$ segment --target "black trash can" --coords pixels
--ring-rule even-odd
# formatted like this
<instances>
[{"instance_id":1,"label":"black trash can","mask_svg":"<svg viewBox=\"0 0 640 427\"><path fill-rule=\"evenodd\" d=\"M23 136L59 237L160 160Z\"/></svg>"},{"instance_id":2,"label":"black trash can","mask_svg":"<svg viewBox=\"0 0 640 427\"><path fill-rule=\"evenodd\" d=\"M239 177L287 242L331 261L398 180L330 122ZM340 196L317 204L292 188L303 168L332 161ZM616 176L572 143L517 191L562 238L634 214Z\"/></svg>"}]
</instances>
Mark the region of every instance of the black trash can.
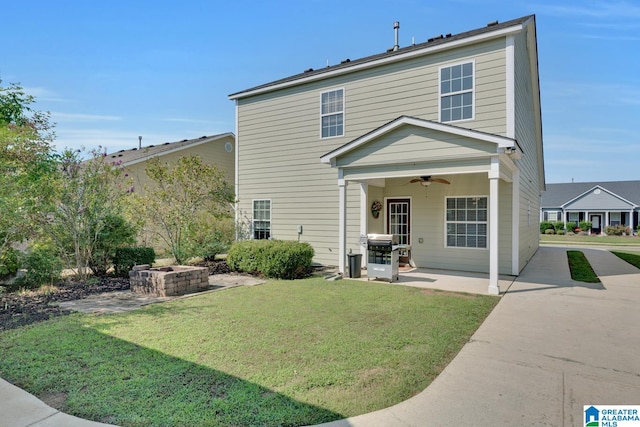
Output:
<instances>
[{"instance_id":1,"label":"black trash can","mask_svg":"<svg viewBox=\"0 0 640 427\"><path fill-rule=\"evenodd\" d=\"M348 260L349 278L361 278L361 270L362 254L356 253L358 254L348 254Z\"/></svg>"}]
</instances>

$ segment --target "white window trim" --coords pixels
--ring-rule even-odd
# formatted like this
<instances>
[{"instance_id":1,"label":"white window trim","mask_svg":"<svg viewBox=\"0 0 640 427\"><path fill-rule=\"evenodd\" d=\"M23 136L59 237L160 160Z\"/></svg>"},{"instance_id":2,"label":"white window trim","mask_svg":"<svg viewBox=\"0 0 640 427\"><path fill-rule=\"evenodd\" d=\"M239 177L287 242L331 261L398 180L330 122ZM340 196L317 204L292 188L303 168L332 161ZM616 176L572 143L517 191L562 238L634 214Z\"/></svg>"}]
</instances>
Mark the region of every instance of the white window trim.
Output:
<instances>
[{"instance_id":1,"label":"white window trim","mask_svg":"<svg viewBox=\"0 0 640 427\"><path fill-rule=\"evenodd\" d=\"M547 222L558 222L559 220L559 211L547 211ZM556 219L553 220L550 218L551 214L554 214Z\"/></svg>"},{"instance_id":2,"label":"white window trim","mask_svg":"<svg viewBox=\"0 0 640 427\"><path fill-rule=\"evenodd\" d=\"M268 240L266 239L255 239L255 214L254 203L257 201L269 201L269 232L270 236L269 239L273 239L273 221L272 208L273 206L272 199L264 198L257 199L252 199L251 204L252 209L251 212L251 240Z\"/></svg>"},{"instance_id":3,"label":"white window trim","mask_svg":"<svg viewBox=\"0 0 640 427\"><path fill-rule=\"evenodd\" d=\"M490 199L488 195L459 195L455 196L446 196L444 204L444 247L448 249L473 250L489 251L489 214L490 216L489 201ZM468 198L475 198L473 197L481 198L485 198L487 201L487 220L483 222L481 221L477 221L473 222L469 221L464 221L467 223L475 223L479 224L484 223L486 226L487 232L485 237L487 242L486 247L476 247L448 246L447 233L447 225L449 221L447 221L447 199Z\"/></svg>"},{"instance_id":4,"label":"white window trim","mask_svg":"<svg viewBox=\"0 0 640 427\"><path fill-rule=\"evenodd\" d=\"M470 60L459 61L440 66L438 69L438 77L437 81L438 87L438 121L441 123L457 123L475 120L476 102L476 66L475 59L468 59ZM442 110L442 97L445 96L454 95L462 92L442 94L441 89L441 71L445 68L449 68L453 66L466 64L471 62L472 66L472 114L471 118L443 122L441 114Z\"/></svg>"},{"instance_id":5,"label":"white window trim","mask_svg":"<svg viewBox=\"0 0 640 427\"><path fill-rule=\"evenodd\" d=\"M385 213L383 223L383 230L388 230L388 212L386 212L389 199L390 200L405 199L409 200L409 228L410 230L408 246L412 246L413 234L413 200L412 196L385 196L383 199L384 205L384 209L383 207Z\"/></svg>"},{"instance_id":6,"label":"white window trim","mask_svg":"<svg viewBox=\"0 0 640 427\"><path fill-rule=\"evenodd\" d=\"M324 140L343 137L345 136L346 122L346 89L343 87L337 87L321 91L319 95L319 104L320 118L319 135L320 139ZM343 95L342 122L342 129L343 131L341 135L322 137L322 117L326 116L338 114L339 113L322 114L322 95L331 92L338 91L343 90Z\"/></svg>"}]
</instances>

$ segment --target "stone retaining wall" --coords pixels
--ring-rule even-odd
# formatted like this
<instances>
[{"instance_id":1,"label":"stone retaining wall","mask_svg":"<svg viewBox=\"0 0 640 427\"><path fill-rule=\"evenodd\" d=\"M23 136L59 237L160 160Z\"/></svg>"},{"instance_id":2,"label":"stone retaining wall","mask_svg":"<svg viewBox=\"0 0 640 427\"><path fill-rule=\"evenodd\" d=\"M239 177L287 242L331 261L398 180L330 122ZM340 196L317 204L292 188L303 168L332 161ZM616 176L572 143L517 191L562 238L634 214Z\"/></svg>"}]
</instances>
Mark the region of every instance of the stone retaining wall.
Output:
<instances>
[{"instance_id":1,"label":"stone retaining wall","mask_svg":"<svg viewBox=\"0 0 640 427\"><path fill-rule=\"evenodd\" d=\"M129 272L131 292L159 296L175 296L188 294L202 291L208 287L208 269L204 267L178 266L151 268L147 265L136 266Z\"/></svg>"}]
</instances>

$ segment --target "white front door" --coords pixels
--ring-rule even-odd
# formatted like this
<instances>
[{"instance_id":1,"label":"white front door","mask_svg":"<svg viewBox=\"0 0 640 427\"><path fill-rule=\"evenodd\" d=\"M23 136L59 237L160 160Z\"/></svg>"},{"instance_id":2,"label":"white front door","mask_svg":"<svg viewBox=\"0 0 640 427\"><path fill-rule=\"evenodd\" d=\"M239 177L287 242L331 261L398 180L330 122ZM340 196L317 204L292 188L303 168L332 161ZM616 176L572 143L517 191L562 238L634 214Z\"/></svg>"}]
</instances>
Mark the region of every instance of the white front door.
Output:
<instances>
[{"instance_id":1,"label":"white front door","mask_svg":"<svg viewBox=\"0 0 640 427\"><path fill-rule=\"evenodd\" d=\"M590 221L592 224L591 228L591 232L594 234L600 234L601 232L601 223L600 225L601 219L601 215L597 214L599 215L590 215Z\"/></svg>"}]
</instances>

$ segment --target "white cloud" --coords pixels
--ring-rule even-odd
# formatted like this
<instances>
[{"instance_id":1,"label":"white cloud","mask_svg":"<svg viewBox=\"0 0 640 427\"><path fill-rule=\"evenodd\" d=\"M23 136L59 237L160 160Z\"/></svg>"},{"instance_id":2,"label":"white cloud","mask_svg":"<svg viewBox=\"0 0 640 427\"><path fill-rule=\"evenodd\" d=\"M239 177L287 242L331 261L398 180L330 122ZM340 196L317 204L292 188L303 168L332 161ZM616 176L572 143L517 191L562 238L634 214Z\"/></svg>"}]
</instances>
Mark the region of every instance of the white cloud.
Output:
<instances>
[{"instance_id":1,"label":"white cloud","mask_svg":"<svg viewBox=\"0 0 640 427\"><path fill-rule=\"evenodd\" d=\"M548 99L569 97L573 99L578 98L581 105L590 104L594 104L599 106L608 105L613 105L617 106L624 105L640 105L640 86L616 83L582 82L548 81L543 86L543 96Z\"/></svg>"},{"instance_id":2,"label":"white cloud","mask_svg":"<svg viewBox=\"0 0 640 427\"><path fill-rule=\"evenodd\" d=\"M74 113L52 112L52 118L57 121L117 121L122 120L122 117L110 115L102 115L90 114Z\"/></svg>"},{"instance_id":3,"label":"white cloud","mask_svg":"<svg viewBox=\"0 0 640 427\"><path fill-rule=\"evenodd\" d=\"M37 101L58 102L70 102L71 99L60 97L56 92L46 88L37 86L32 87L23 87L24 92L29 95L33 96Z\"/></svg>"}]
</instances>

